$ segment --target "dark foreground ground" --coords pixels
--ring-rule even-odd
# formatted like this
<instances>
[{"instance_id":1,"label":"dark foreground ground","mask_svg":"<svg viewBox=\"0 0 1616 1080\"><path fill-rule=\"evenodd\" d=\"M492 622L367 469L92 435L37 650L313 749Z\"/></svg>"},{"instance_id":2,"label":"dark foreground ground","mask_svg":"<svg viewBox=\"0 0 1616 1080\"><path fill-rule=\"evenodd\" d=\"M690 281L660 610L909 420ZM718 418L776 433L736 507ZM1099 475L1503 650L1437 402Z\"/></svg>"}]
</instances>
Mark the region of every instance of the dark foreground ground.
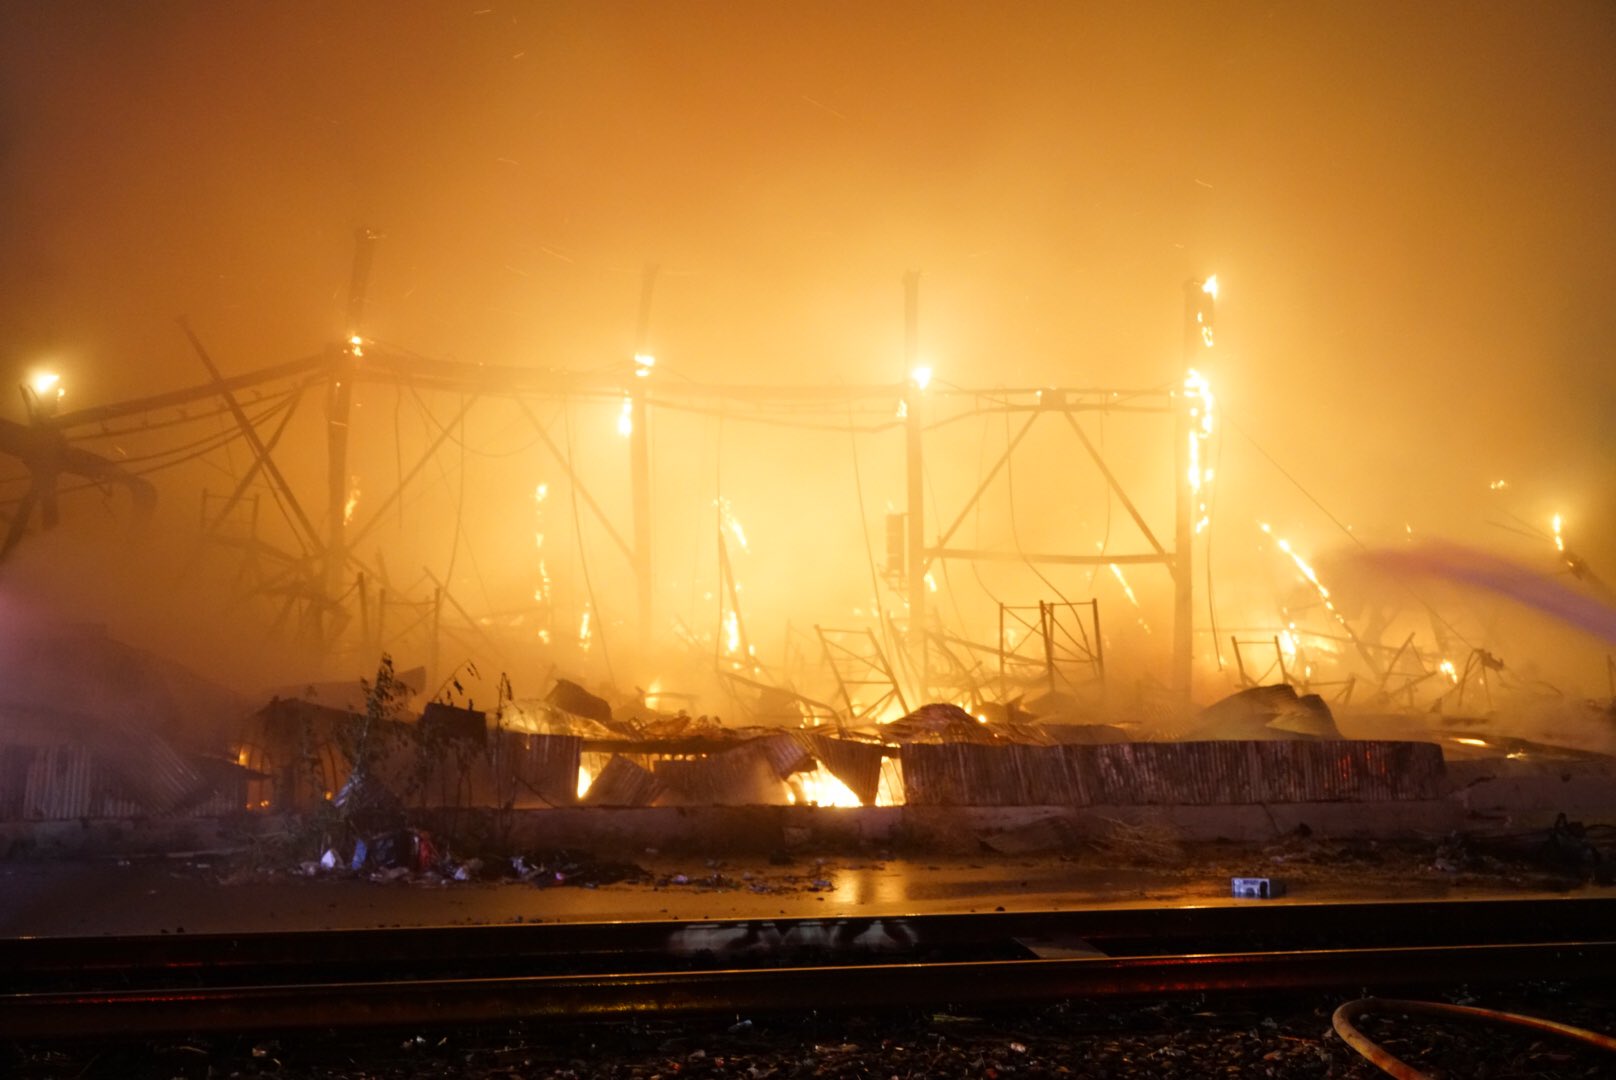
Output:
<instances>
[{"instance_id":1,"label":"dark foreground ground","mask_svg":"<svg viewBox=\"0 0 1616 1080\"><path fill-rule=\"evenodd\" d=\"M437 873L354 874L232 855L65 863L0 863L0 935L78 935L552 921L864 914L1176 903L1231 903L1231 874L1273 874L1289 882L1291 901L1608 892L1607 853L1545 851L1536 838L1505 851L1451 838L1393 843L1286 838L1268 845L1186 847L1133 836L1127 842L1056 855L935 859L800 853L778 859L709 860L644 852L611 858L527 852L524 865L549 868L522 878L492 863L464 882ZM936 1010L847 1015L828 1001L819 1013L559 1026L552 1022L398 1030L305 1032L274 1037L199 1036L138 1043L96 1040L0 1045L0 1078L418 1078L723 1078L1136 1077L1381 1077L1331 1031L1334 1008L1363 991L1350 991L1259 998L1179 997L1128 1004L1071 1002L1038 1009L966 1015ZM1503 1078L1616 1077L1616 1057L1508 1028L1373 1017L1363 1023L1368 1034L1433 1076ZM1616 1034L1616 984L1594 988L1541 984L1470 991L1431 973L1436 988L1417 996L1518 1012Z\"/></svg>"},{"instance_id":2,"label":"dark foreground ground","mask_svg":"<svg viewBox=\"0 0 1616 1080\"><path fill-rule=\"evenodd\" d=\"M1095 1077L1100 1078L1311 1077L1367 1079L1382 1076L1331 1031L1330 1014L1348 996L1311 993L1287 998L1183 998L1131 1005L1068 1003L1013 1014L967 1015L931 1011L849 1016L833 1012L785 1017L739 1016L703 1021L594 1024L565 1028L526 1022L492 1027L308 1033L273 1038L196 1037L137 1044L102 1042L0 1046L0 1074L22 1078L307 1078L311 1080L360 1080L364 1078L663 1078L921 1078ZM1616 1055L1508 1028L1389 1016L1365 1018L1362 1029L1401 1058L1435 1076L1551 1080L1616 1076ZM1608 1033L1616 1030L1616 992L1535 984L1473 995L1452 987L1430 998L1527 1013Z\"/></svg>"}]
</instances>

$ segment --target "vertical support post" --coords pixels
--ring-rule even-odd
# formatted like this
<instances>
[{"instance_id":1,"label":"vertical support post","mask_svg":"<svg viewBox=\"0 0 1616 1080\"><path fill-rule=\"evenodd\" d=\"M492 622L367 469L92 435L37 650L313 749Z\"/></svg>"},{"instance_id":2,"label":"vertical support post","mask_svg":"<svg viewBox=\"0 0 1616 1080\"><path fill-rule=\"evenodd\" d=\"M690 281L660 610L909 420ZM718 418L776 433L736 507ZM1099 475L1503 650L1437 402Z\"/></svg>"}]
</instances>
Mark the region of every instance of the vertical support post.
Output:
<instances>
[{"instance_id":1,"label":"vertical support post","mask_svg":"<svg viewBox=\"0 0 1616 1080\"><path fill-rule=\"evenodd\" d=\"M1190 467L1189 440L1194 437L1187 398L1181 390L1176 394L1173 427L1175 443L1175 523L1172 571L1174 590L1172 685L1176 694L1187 701L1191 692L1193 653L1193 505L1189 474Z\"/></svg>"},{"instance_id":2,"label":"vertical support post","mask_svg":"<svg viewBox=\"0 0 1616 1080\"><path fill-rule=\"evenodd\" d=\"M648 654L651 645L654 597L653 574L649 432L646 386L652 366L636 361L631 396L631 481L633 508L634 562L637 590L639 644L642 657ZM650 321L652 298L660 266L648 264L643 271L636 337L637 356L650 357Z\"/></svg>"},{"instance_id":3,"label":"vertical support post","mask_svg":"<svg viewBox=\"0 0 1616 1080\"><path fill-rule=\"evenodd\" d=\"M328 482L327 535L323 564L322 610L312 622L320 628L319 645L326 646L324 631L327 624L336 625L329 608L340 594L347 553L346 534L348 486L348 446L353 384L362 350L358 343L377 235L364 227L356 231L356 246L349 291L345 339L337 351L327 398ZM329 655L331 650L322 648L323 655Z\"/></svg>"},{"instance_id":4,"label":"vertical support post","mask_svg":"<svg viewBox=\"0 0 1616 1080\"><path fill-rule=\"evenodd\" d=\"M930 699L929 656L926 640L926 571L923 448L923 398L921 388L914 376L919 356L918 332L919 272L911 270L905 274L904 397L905 412L908 543L907 547L909 619L908 645L919 684L917 690L918 704L924 704Z\"/></svg>"},{"instance_id":5,"label":"vertical support post","mask_svg":"<svg viewBox=\"0 0 1616 1080\"><path fill-rule=\"evenodd\" d=\"M1175 532L1173 565L1174 599L1172 682L1175 692L1187 703L1192 690L1193 668L1193 550L1195 513L1190 440L1195 437L1189 396L1182 378L1174 397ZM1185 307L1183 333L1183 350L1185 374L1196 365L1198 355L1212 344L1212 301L1216 289L1211 279L1185 281Z\"/></svg>"}]
</instances>

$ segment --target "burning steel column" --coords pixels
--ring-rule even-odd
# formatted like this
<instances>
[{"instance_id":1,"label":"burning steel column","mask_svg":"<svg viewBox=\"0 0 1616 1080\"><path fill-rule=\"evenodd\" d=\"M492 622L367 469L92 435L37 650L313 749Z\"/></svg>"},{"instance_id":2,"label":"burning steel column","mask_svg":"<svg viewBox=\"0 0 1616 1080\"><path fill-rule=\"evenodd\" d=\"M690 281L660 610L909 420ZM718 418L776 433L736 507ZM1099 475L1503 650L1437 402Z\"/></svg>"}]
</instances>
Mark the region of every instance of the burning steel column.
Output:
<instances>
[{"instance_id":1,"label":"burning steel column","mask_svg":"<svg viewBox=\"0 0 1616 1080\"><path fill-rule=\"evenodd\" d=\"M910 270L905 276L904 403L906 442L907 509L907 595L909 603L908 646L917 680L917 699L923 702L929 699L929 678L925 632L926 590L925 577L927 566L924 537L924 507L922 382L918 375L918 300L920 273Z\"/></svg>"}]
</instances>

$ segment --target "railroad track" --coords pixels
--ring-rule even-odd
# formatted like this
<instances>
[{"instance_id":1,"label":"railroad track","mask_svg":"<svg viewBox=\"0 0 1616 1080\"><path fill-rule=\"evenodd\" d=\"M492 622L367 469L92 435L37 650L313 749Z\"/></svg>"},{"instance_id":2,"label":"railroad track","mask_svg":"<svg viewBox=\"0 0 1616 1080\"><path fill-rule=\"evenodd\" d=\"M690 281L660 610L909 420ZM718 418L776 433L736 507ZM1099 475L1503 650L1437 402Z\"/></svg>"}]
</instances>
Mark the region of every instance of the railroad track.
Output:
<instances>
[{"instance_id":1,"label":"railroad track","mask_svg":"<svg viewBox=\"0 0 1616 1080\"><path fill-rule=\"evenodd\" d=\"M1007 1005L1041 1000L1212 991L1510 982L1533 978L1599 981L1616 970L1616 900L1593 899L1301 904L700 922L575 923L214 935L0 940L0 1037L14 1038L490 1021L518 1017L611 1017L925 1005Z\"/></svg>"}]
</instances>

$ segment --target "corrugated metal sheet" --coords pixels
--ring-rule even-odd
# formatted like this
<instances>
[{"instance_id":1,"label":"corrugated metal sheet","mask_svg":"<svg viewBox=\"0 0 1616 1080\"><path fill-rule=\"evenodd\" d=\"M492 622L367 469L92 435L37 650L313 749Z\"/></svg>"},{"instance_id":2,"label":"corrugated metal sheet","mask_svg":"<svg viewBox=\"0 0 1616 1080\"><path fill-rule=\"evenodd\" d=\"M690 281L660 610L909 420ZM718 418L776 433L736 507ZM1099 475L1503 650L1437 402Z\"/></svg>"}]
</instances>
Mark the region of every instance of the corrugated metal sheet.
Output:
<instances>
[{"instance_id":1,"label":"corrugated metal sheet","mask_svg":"<svg viewBox=\"0 0 1616 1080\"><path fill-rule=\"evenodd\" d=\"M1325 801L1384 801L1437 798L1442 794L1443 764L1440 747L1427 743L1344 740L1294 741L1230 741L1055 746L904 745L901 755L907 803L914 805L1087 805L1208 804Z\"/></svg>"},{"instance_id":2,"label":"corrugated metal sheet","mask_svg":"<svg viewBox=\"0 0 1616 1080\"><path fill-rule=\"evenodd\" d=\"M866 806L874 806L879 788L881 766L885 748L879 744L840 739L816 733L805 736L814 756Z\"/></svg>"},{"instance_id":3,"label":"corrugated metal sheet","mask_svg":"<svg viewBox=\"0 0 1616 1080\"><path fill-rule=\"evenodd\" d=\"M572 805L577 802L577 790L583 738L571 735L533 734L505 730L491 733L489 743L491 753L484 759L489 770L489 783L494 792L495 805L532 803L536 801L553 806Z\"/></svg>"},{"instance_id":4,"label":"corrugated metal sheet","mask_svg":"<svg viewBox=\"0 0 1616 1080\"><path fill-rule=\"evenodd\" d=\"M580 803L587 806L622 807L649 807L665 790L664 784L648 770L623 755L614 755L593 781Z\"/></svg>"},{"instance_id":5,"label":"corrugated metal sheet","mask_svg":"<svg viewBox=\"0 0 1616 1080\"><path fill-rule=\"evenodd\" d=\"M654 775L670 788L667 801L692 805L778 805L788 802L786 789L767 755L753 745L747 744L726 752L693 759L658 760L653 765Z\"/></svg>"},{"instance_id":6,"label":"corrugated metal sheet","mask_svg":"<svg viewBox=\"0 0 1616 1080\"><path fill-rule=\"evenodd\" d=\"M768 759L777 777L782 780L794 773L812 767L813 757L807 736L799 732L787 730L751 740L746 746Z\"/></svg>"},{"instance_id":7,"label":"corrugated metal sheet","mask_svg":"<svg viewBox=\"0 0 1616 1080\"><path fill-rule=\"evenodd\" d=\"M37 821L148 816L151 812L146 804L127 795L112 767L91 749L63 744L0 747L0 821ZM245 797L245 773L223 777L209 794L192 796L186 804L169 812L176 816L214 816L241 811Z\"/></svg>"}]
</instances>

